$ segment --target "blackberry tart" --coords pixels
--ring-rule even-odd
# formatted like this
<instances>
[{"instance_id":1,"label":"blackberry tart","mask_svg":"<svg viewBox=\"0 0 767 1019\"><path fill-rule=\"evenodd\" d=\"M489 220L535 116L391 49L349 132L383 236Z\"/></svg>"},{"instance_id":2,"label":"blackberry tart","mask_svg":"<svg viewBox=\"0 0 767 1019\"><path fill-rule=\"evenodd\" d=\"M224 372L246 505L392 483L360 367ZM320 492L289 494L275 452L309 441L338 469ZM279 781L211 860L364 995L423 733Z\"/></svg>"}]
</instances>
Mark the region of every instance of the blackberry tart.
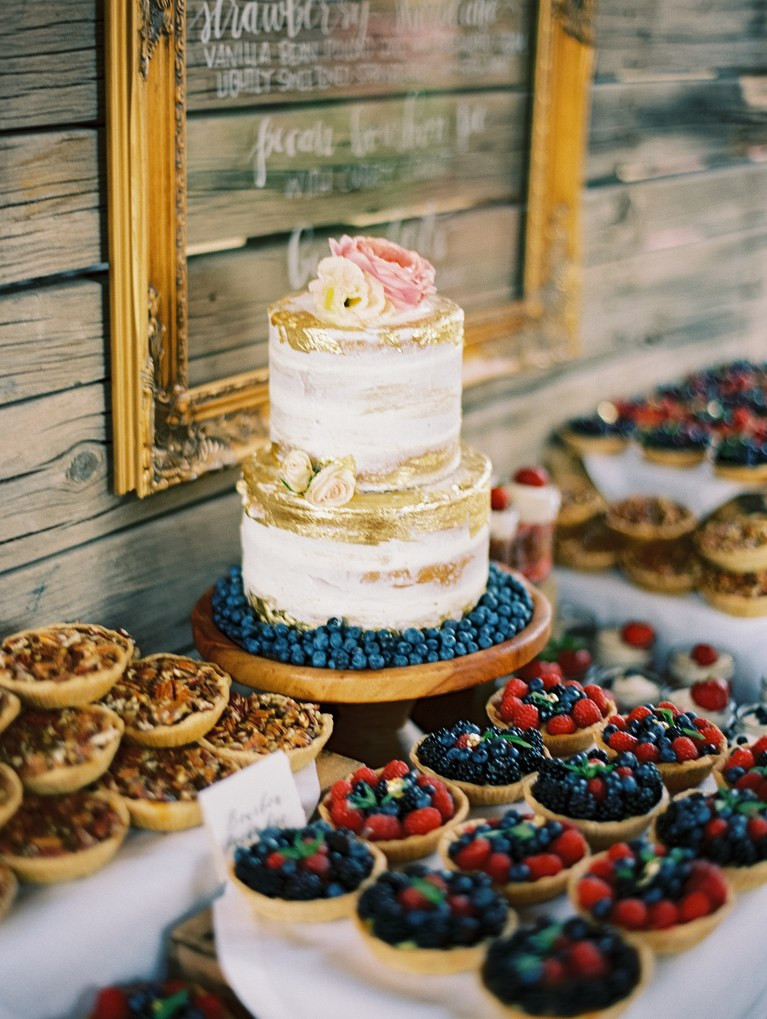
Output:
<instances>
[{"instance_id":1,"label":"blackberry tart","mask_svg":"<svg viewBox=\"0 0 767 1019\"><path fill-rule=\"evenodd\" d=\"M522 1019L529 1016L570 1017L574 1019L611 1019L619 1014L637 997L650 981L653 968L653 953L644 946L629 942L616 930L577 916L561 920L544 915L528 925L520 926L513 934L492 942L481 970L483 987L504 1007L504 1014Z\"/></svg>"},{"instance_id":2,"label":"blackberry tart","mask_svg":"<svg viewBox=\"0 0 767 1019\"><path fill-rule=\"evenodd\" d=\"M488 876L432 869L422 864L410 864L403 872L386 871L359 896L356 915L357 926L367 945L378 959L399 970L432 975L455 973L478 967L483 957L488 940L501 934L514 921L506 901L493 887Z\"/></svg>"},{"instance_id":3,"label":"blackberry tart","mask_svg":"<svg viewBox=\"0 0 767 1019\"><path fill-rule=\"evenodd\" d=\"M610 454L623 452L628 444L633 425L631 421L620 416L613 420L595 414L575 417L569 420L560 432L560 436L567 446L581 455L594 454Z\"/></svg>"},{"instance_id":4,"label":"blackberry tart","mask_svg":"<svg viewBox=\"0 0 767 1019\"><path fill-rule=\"evenodd\" d=\"M590 919L603 921L628 932L656 952L665 954L688 950L708 936L730 911L734 902L733 888L720 868L709 861L697 858L693 849L678 847L669 850L644 838L616 844L577 867L569 880L569 894L574 906Z\"/></svg>"},{"instance_id":5,"label":"blackberry tart","mask_svg":"<svg viewBox=\"0 0 767 1019\"><path fill-rule=\"evenodd\" d=\"M521 798L523 791L522 782L524 778L537 770L542 760L548 755L538 729L502 728L491 726L483 730L477 725L468 721L459 722L426 735L415 744L410 755L413 764L426 774L450 782L465 793L470 804L477 805L497 803L508 803Z\"/></svg>"},{"instance_id":6,"label":"blackberry tart","mask_svg":"<svg viewBox=\"0 0 767 1019\"><path fill-rule=\"evenodd\" d=\"M322 922L353 915L358 894L386 867L386 858L376 847L359 839L351 831L334 829L324 822L318 821L300 828L268 827L261 832L258 840L250 845L237 847L229 871L230 879L257 915L292 922Z\"/></svg>"},{"instance_id":7,"label":"blackberry tart","mask_svg":"<svg viewBox=\"0 0 767 1019\"><path fill-rule=\"evenodd\" d=\"M621 754L610 761L604 751L593 750L588 754L580 753L566 761L554 759L543 762L537 776L525 789L525 798L535 814L550 819L569 822L581 831L593 849L602 849L616 841L635 837L647 828L652 818L663 806L668 798L658 769L649 762L638 762L634 754Z\"/></svg>"},{"instance_id":8,"label":"blackberry tart","mask_svg":"<svg viewBox=\"0 0 767 1019\"><path fill-rule=\"evenodd\" d=\"M723 438L716 451L714 461L714 471L718 476L731 480L750 483L767 480L767 437L743 436L734 435Z\"/></svg>"},{"instance_id":9,"label":"blackberry tart","mask_svg":"<svg viewBox=\"0 0 767 1019\"><path fill-rule=\"evenodd\" d=\"M636 437L646 460L663 465L677 467L691 467L700 464L705 458L711 443L711 430L701 425L684 422L666 422L656 427L638 430Z\"/></svg>"},{"instance_id":10,"label":"blackberry tart","mask_svg":"<svg viewBox=\"0 0 767 1019\"><path fill-rule=\"evenodd\" d=\"M524 906L549 900L560 894L566 886L572 868L590 855L589 847L583 835L571 824L523 814L511 808L500 818L471 820L451 829L442 837L438 849L442 862L451 869L486 874L513 906Z\"/></svg>"}]
</instances>

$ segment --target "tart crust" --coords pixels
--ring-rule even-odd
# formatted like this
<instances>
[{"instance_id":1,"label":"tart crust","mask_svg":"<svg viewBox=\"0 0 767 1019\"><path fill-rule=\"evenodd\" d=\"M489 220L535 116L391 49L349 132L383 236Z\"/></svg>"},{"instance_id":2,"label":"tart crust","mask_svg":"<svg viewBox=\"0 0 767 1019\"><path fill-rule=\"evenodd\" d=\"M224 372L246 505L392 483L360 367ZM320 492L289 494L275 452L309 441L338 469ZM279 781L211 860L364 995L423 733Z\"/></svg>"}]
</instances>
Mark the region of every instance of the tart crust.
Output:
<instances>
[{"instance_id":1,"label":"tart crust","mask_svg":"<svg viewBox=\"0 0 767 1019\"><path fill-rule=\"evenodd\" d=\"M21 703L20 699L14 694L0 686L0 734L4 731L19 714Z\"/></svg>"},{"instance_id":2,"label":"tart crust","mask_svg":"<svg viewBox=\"0 0 767 1019\"><path fill-rule=\"evenodd\" d=\"M715 516L711 518L696 532L695 539L699 553L707 560L727 572L759 572L767 569L767 515L742 513L720 519Z\"/></svg>"},{"instance_id":3,"label":"tart crust","mask_svg":"<svg viewBox=\"0 0 767 1019\"><path fill-rule=\"evenodd\" d=\"M589 436L580 434L566 427L560 430L560 436L566 445L581 455L596 454L619 454L627 448L629 441L627 437L613 434L601 436Z\"/></svg>"},{"instance_id":4,"label":"tart crust","mask_svg":"<svg viewBox=\"0 0 767 1019\"><path fill-rule=\"evenodd\" d=\"M97 700L106 694L124 672L136 649L134 641L127 635L95 624L73 623L62 623L21 631L7 637L0 646L0 685L18 695L23 701L44 708L57 708L80 705ZM61 656L62 649L80 643L92 657L85 667L81 662L76 668L87 668L87 672L64 672L60 678L39 678L46 674L54 676L62 671L54 659ZM25 654L35 658L35 668L38 675L33 674L24 667L23 658Z\"/></svg>"},{"instance_id":5,"label":"tart crust","mask_svg":"<svg viewBox=\"0 0 767 1019\"><path fill-rule=\"evenodd\" d=\"M4 796L0 795L0 828L16 813L21 804L23 796L23 788L22 783L15 771L7 765L0 763L0 794L5 794Z\"/></svg>"},{"instance_id":6,"label":"tart crust","mask_svg":"<svg viewBox=\"0 0 767 1019\"><path fill-rule=\"evenodd\" d=\"M705 459L707 452L706 448L683 448L677 449L661 448L642 444L642 454L644 459L654 463L681 468L697 466Z\"/></svg>"},{"instance_id":7,"label":"tart crust","mask_svg":"<svg viewBox=\"0 0 767 1019\"><path fill-rule=\"evenodd\" d=\"M718 753L705 755L697 759L680 762L653 762L660 773L665 787L672 795L698 786L709 776L718 760L722 758L726 749L726 745L721 745ZM600 737L597 741L599 748L605 751L611 759L619 753L613 749Z\"/></svg>"},{"instance_id":8,"label":"tart crust","mask_svg":"<svg viewBox=\"0 0 767 1019\"><path fill-rule=\"evenodd\" d=\"M609 698L609 706L607 714L599 721L594 723L590 726L578 729L574 733L552 734L547 733L545 728L539 728L546 749L552 757L567 757L579 752L591 746L607 723L609 716L618 712L613 699ZM502 689L492 695L486 704L486 712L491 722L499 728L510 728L510 723L504 721L499 714L498 707L502 699Z\"/></svg>"},{"instance_id":9,"label":"tart crust","mask_svg":"<svg viewBox=\"0 0 767 1019\"><path fill-rule=\"evenodd\" d=\"M700 585L699 591L708 603L724 613L741 618L751 618L767 615L767 594L761 596L751 597L730 593L726 593L715 591L704 583Z\"/></svg>"},{"instance_id":10,"label":"tart crust","mask_svg":"<svg viewBox=\"0 0 767 1019\"><path fill-rule=\"evenodd\" d=\"M715 461L714 466L714 472L717 476L730 480L749 483L767 481L767 462L753 466L720 464Z\"/></svg>"},{"instance_id":11,"label":"tart crust","mask_svg":"<svg viewBox=\"0 0 767 1019\"><path fill-rule=\"evenodd\" d=\"M11 868L4 864L0 863L0 921L7 914L15 898L18 888L18 883L16 877Z\"/></svg>"},{"instance_id":12,"label":"tart crust","mask_svg":"<svg viewBox=\"0 0 767 1019\"><path fill-rule=\"evenodd\" d=\"M370 874L360 884L357 889L336 897L307 900L291 900L269 897L252 889L237 877L232 862L228 868L229 879L248 903L255 916L293 923L317 923L352 917L356 912L357 901L361 891L374 881L387 867L386 856L373 844L368 841L367 846L373 857L373 867Z\"/></svg>"},{"instance_id":13,"label":"tart crust","mask_svg":"<svg viewBox=\"0 0 767 1019\"><path fill-rule=\"evenodd\" d=\"M619 565L628 579L642 588L656 593L673 594L687 593L695 589L700 575L700 566L694 555L669 549L668 570L655 568L647 562L645 550L652 548L653 554L662 555L664 543L644 543L638 546L628 546L619 554Z\"/></svg>"}]
</instances>

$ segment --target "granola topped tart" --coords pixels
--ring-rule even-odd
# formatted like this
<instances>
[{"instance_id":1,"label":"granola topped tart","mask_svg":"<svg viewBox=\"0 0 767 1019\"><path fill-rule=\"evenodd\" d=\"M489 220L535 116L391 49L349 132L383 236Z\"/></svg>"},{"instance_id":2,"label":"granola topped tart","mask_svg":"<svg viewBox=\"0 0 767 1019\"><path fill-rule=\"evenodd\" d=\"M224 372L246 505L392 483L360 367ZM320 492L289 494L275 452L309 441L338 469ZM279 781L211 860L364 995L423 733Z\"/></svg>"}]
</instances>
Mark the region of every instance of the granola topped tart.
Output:
<instances>
[{"instance_id":1,"label":"granola topped tart","mask_svg":"<svg viewBox=\"0 0 767 1019\"><path fill-rule=\"evenodd\" d=\"M0 828L12 817L18 809L22 801L22 784L14 770L7 765L0 763Z\"/></svg>"},{"instance_id":2,"label":"granola topped tart","mask_svg":"<svg viewBox=\"0 0 767 1019\"><path fill-rule=\"evenodd\" d=\"M318 704L297 701L290 697L274 693L254 693L246 696L233 691L226 707L217 722L200 742L202 746L225 758L243 766L253 763L278 750L285 752L293 771L298 771L315 758L332 734L334 720L330 714L321 712Z\"/></svg>"},{"instance_id":3,"label":"granola topped tart","mask_svg":"<svg viewBox=\"0 0 767 1019\"><path fill-rule=\"evenodd\" d=\"M0 862L7 864L22 880L46 884L82 877L102 867L113 857L123 840L128 828L128 810L117 795L104 791L94 792L79 791L62 796L28 796L12 818L0 831Z\"/></svg>"},{"instance_id":4,"label":"granola topped tart","mask_svg":"<svg viewBox=\"0 0 767 1019\"><path fill-rule=\"evenodd\" d=\"M767 513L743 514L725 519L710 518L696 533L695 540L698 550L707 560L724 569L736 572L745 571L758 571L767 569Z\"/></svg>"},{"instance_id":5,"label":"granola topped tart","mask_svg":"<svg viewBox=\"0 0 767 1019\"><path fill-rule=\"evenodd\" d=\"M0 686L18 695L22 701L44 708L56 708L81 705L98 699L104 695L124 672L136 649L135 643L129 635L94 624L62 623L18 632L7 637L0 645Z\"/></svg>"},{"instance_id":6,"label":"granola topped tart","mask_svg":"<svg viewBox=\"0 0 767 1019\"><path fill-rule=\"evenodd\" d=\"M635 540L664 540L676 538L693 531L696 525L696 518L690 510L680 503L662 496L649 496L635 495L609 504L607 512L607 524L613 531Z\"/></svg>"},{"instance_id":7,"label":"granola topped tart","mask_svg":"<svg viewBox=\"0 0 767 1019\"><path fill-rule=\"evenodd\" d=\"M719 610L738 617L755 617L767 615L767 569L756 572L736 572L724 570L712 565L704 565L698 590L708 602Z\"/></svg>"},{"instance_id":8,"label":"granola topped tart","mask_svg":"<svg viewBox=\"0 0 767 1019\"><path fill-rule=\"evenodd\" d=\"M23 712L4 735L0 744L0 759L15 770L27 790L35 794L46 795L72 792L99 778L108 768L120 742L124 728L122 720L112 711L102 705L94 704L55 711L31 708Z\"/></svg>"},{"instance_id":9,"label":"granola topped tart","mask_svg":"<svg viewBox=\"0 0 767 1019\"><path fill-rule=\"evenodd\" d=\"M0 734L14 721L20 711L21 703L18 697L0 686Z\"/></svg>"},{"instance_id":10,"label":"granola topped tart","mask_svg":"<svg viewBox=\"0 0 767 1019\"><path fill-rule=\"evenodd\" d=\"M693 552L687 539L683 538L679 540L632 543L622 551L619 557L619 564L626 577L639 586L654 592L675 594L688 592L695 589L700 571L699 561Z\"/></svg>"},{"instance_id":11,"label":"granola topped tart","mask_svg":"<svg viewBox=\"0 0 767 1019\"><path fill-rule=\"evenodd\" d=\"M231 677L216 665L173 654L156 654L132 661L123 676L104 699L104 704L121 716L125 723L125 736L128 741L142 746L171 747L196 741L208 732L219 719L228 702Z\"/></svg>"}]
</instances>

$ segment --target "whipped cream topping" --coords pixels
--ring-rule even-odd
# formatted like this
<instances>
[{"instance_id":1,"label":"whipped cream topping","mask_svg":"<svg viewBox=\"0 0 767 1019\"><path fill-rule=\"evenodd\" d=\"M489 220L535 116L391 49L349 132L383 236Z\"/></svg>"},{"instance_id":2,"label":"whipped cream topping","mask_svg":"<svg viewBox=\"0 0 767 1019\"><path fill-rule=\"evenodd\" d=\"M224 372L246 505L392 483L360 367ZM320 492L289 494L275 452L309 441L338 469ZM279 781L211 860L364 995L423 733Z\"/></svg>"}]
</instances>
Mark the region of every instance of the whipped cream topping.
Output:
<instances>
[{"instance_id":1,"label":"whipped cream topping","mask_svg":"<svg viewBox=\"0 0 767 1019\"><path fill-rule=\"evenodd\" d=\"M596 658L599 664L607 666L612 665L632 665L642 667L648 666L652 660L652 648L644 648L628 644L622 637L620 627L606 627L598 631L596 641Z\"/></svg>"},{"instance_id":2,"label":"whipped cream topping","mask_svg":"<svg viewBox=\"0 0 767 1019\"><path fill-rule=\"evenodd\" d=\"M658 702L661 690L660 683L638 671L629 670L624 673L616 673L609 684L609 689L618 707L621 712L629 711L641 704L653 704Z\"/></svg>"},{"instance_id":3,"label":"whipped cream topping","mask_svg":"<svg viewBox=\"0 0 767 1019\"><path fill-rule=\"evenodd\" d=\"M505 486L510 496L512 506L518 511L520 524L541 524L553 522L558 515L561 502L561 494L559 488L553 485L536 486L517 483L512 481Z\"/></svg>"},{"instance_id":4,"label":"whipped cream topping","mask_svg":"<svg viewBox=\"0 0 767 1019\"><path fill-rule=\"evenodd\" d=\"M697 682L713 677L731 680L735 671L735 664L732 654L720 651L716 660L708 665L701 665L690 655L691 648L673 648L669 655L668 664L668 671L675 681L685 686L691 686Z\"/></svg>"}]
</instances>

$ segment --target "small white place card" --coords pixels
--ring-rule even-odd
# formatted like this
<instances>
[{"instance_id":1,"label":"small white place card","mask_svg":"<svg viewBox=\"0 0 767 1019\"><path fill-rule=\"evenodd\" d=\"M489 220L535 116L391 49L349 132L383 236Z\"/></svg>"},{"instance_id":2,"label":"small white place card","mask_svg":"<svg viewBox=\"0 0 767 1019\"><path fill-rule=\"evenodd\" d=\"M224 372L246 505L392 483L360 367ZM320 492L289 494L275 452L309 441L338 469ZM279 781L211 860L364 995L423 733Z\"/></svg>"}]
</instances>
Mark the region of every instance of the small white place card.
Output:
<instances>
[{"instance_id":1,"label":"small white place card","mask_svg":"<svg viewBox=\"0 0 767 1019\"><path fill-rule=\"evenodd\" d=\"M226 880L228 863L236 846L251 844L258 836L259 832L270 825L300 827L306 824L306 816L297 785L287 757L282 751L278 751L201 791L198 795L207 831L211 839L216 868L221 880Z\"/></svg>"}]
</instances>

